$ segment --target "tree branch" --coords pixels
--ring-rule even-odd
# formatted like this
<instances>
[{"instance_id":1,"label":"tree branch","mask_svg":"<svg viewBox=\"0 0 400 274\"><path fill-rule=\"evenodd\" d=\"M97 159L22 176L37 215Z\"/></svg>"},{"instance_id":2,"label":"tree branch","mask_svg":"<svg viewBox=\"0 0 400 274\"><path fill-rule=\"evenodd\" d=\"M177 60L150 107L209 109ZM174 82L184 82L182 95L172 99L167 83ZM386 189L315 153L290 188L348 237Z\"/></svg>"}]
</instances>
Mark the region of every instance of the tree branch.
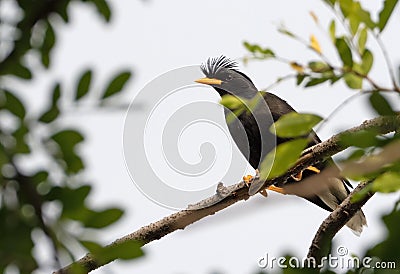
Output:
<instances>
[{"instance_id":1,"label":"tree branch","mask_svg":"<svg viewBox=\"0 0 400 274\"><path fill-rule=\"evenodd\" d=\"M157 240L177 230L182 229L191 224L207 216L212 215L221 210L239 201L248 199L253 194L248 192L248 188L243 181L232 186L224 187L223 191L218 190L215 195L205 200L206 202L214 198L221 199L221 193L224 192L222 196L222 200L216 203L212 203L208 207L192 210L186 209L173 214L162 219L156 222L143 227L136 231L117 240L110 244L110 246L117 246L129 240L136 240L140 242L144 245L152 241ZM325 141L305 150L302 157L296 162L295 166L288 171L285 175L269 180L265 181L262 189L274 184L284 184L288 178L297 174L308 166L313 165L349 147L340 143L341 135L357 132L363 130L374 130L378 134L385 134L397 130L400 126L400 115L389 117L385 116L366 121L360 125L338 134ZM77 264L84 268L88 272L98 268L109 262L98 263L92 254L88 253L83 258L64 268L53 273L56 274L62 274L69 273L73 266ZM329 233L333 237L341 226Z\"/></svg>"},{"instance_id":2,"label":"tree branch","mask_svg":"<svg viewBox=\"0 0 400 274\"><path fill-rule=\"evenodd\" d=\"M367 187L371 182L361 182L351 193L322 223L314 237L307 256L309 258L314 258L316 262L321 262L321 258L325 256L329 253L331 240L342 227L354 216L356 212L360 210L363 205L373 196L374 192L367 192L365 196L361 199L352 203L352 197ZM319 263L316 265L320 265Z\"/></svg>"}]
</instances>

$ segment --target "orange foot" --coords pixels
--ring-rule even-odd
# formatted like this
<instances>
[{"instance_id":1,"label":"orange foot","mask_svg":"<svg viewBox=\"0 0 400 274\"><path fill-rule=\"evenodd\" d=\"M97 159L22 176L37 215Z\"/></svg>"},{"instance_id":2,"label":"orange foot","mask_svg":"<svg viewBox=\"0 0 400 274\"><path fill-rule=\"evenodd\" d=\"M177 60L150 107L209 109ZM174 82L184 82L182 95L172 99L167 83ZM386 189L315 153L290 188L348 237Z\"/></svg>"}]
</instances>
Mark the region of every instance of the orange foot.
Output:
<instances>
[{"instance_id":1,"label":"orange foot","mask_svg":"<svg viewBox=\"0 0 400 274\"><path fill-rule=\"evenodd\" d=\"M286 193L283 188L277 187L273 185L272 185L262 190L261 189L260 194L267 198L267 190L275 191L276 192L282 194L286 194ZM246 184L249 188L249 186L254 180L255 179L259 178L259 171L260 170L256 169L256 175L255 177L251 175L247 175L243 177L243 180Z\"/></svg>"},{"instance_id":2,"label":"orange foot","mask_svg":"<svg viewBox=\"0 0 400 274\"><path fill-rule=\"evenodd\" d=\"M303 175L303 171L299 172L298 174L290 176L296 181L300 181L301 180ZM310 166L305 169L308 170L309 170L316 173L316 174L320 173L320 170L317 168L313 166Z\"/></svg>"}]
</instances>

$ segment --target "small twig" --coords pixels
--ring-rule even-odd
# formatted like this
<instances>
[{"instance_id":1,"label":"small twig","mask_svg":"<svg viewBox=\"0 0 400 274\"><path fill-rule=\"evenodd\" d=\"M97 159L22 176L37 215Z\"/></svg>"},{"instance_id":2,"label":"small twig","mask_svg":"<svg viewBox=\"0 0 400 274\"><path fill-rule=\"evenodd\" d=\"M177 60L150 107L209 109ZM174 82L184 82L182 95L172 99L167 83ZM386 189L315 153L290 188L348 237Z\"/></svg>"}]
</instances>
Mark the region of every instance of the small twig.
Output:
<instances>
[{"instance_id":1,"label":"small twig","mask_svg":"<svg viewBox=\"0 0 400 274\"><path fill-rule=\"evenodd\" d=\"M314 258L316 262L321 262L321 259L325 256L327 256L330 250L330 244L332 239L336 234L361 208L373 195L373 192L369 192L360 200L355 202L351 202L352 197L368 186L370 182L364 182L359 184L345 200L326 218L320 226L313 240L308 253L307 258Z\"/></svg>"},{"instance_id":2,"label":"small twig","mask_svg":"<svg viewBox=\"0 0 400 274\"><path fill-rule=\"evenodd\" d=\"M385 62L391 79L393 85L393 89L398 92L400 92L400 89L397 83L395 75L392 64L389 57L388 53L385 46L380 38L380 36L375 33L373 33L374 37L377 42L380 49L384 57Z\"/></svg>"}]
</instances>

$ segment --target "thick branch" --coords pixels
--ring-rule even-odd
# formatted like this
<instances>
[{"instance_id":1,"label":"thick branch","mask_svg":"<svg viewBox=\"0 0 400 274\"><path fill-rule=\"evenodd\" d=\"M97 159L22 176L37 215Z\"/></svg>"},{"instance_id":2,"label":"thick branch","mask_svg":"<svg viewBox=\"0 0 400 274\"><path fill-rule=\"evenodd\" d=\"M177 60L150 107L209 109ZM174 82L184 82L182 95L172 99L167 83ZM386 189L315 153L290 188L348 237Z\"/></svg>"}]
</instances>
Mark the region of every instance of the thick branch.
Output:
<instances>
[{"instance_id":1,"label":"thick branch","mask_svg":"<svg viewBox=\"0 0 400 274\"><path fill-rule=\"evenodd\" d=\"M351 202L352 197L367 187L370 182L364 182L359 184L345 200L325 219L319 228L315 236L309 249L308 258L314 258L316 262L321 262L321 258L325 256L329 253L330 249L330 244L332 239L336 234L355 214L373 195L373 192L367 192L363 198L355 202Z\"/></svg>"},{"instance_id":2,"label":"thick branch","mask_svg":"<svg viewBox=\"0 0 400 274\"><path fill-rule=\"evenodd\" d=\"M156 222L143 227L138 230L111 243L111 246L116 246L128 240L137 240L144 245L152 241L157 240L177 230L182 229L191 224L207 216L212 215L221 210L241 200L246 200L251 196L248 192L248 188L243 181L235 185L227 187L229 191L222 200L205 208L194 210L183 210L166 217ZM385 134L397 130L400 126L400 115L389 117L380 117L366 121L361 125L345 131L332 137L326 141L316 145L304 151L303 155L291 169L284 175L264 182L264 188L274 184L283 184L290 176L295 175L308 166L313 165L347 148L348 147L340 143L340 139L342 135L360 131L373 129L379 134ZM97 263L90 253L74 263L81 265L89 272L102 266L102 264ZM54 274L61 274L68 273L72 265L71 265L59 270ZM212 200L213 196L205 200ZM220 196L219 192L214 196Z\"/></svg>"}]
</instances>

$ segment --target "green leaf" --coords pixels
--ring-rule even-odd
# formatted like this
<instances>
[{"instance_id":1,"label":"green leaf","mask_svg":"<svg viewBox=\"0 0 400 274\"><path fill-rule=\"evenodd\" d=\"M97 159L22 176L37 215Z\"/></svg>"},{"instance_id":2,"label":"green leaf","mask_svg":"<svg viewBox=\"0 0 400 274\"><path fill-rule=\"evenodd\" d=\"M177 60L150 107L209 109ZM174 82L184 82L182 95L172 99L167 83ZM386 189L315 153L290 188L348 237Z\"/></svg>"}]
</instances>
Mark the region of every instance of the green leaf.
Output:
<instances>
[{"instance_id":1,"label":"green leaf","mask_svg":"<svg viewBox=\"0 0 400 274\"><path fill-rule=\"evenodd\" d=\"M80 242L90 253L94 253L98 252L103 249L103 246L96 242L91 241L87 241L81 240Z\"/></svg>"},{"instance_id":2,"label":"green leaf","mask_svg":"<svg viewBox=\"0 0 400 274\"><path fill-rule=\"evenodd\" d=\"M374 109L379 115L394 115L395 113L392 108L390 104L382 94L378 92L373 92L370 96L369 98L371 105Z\"/></svg>"},{"instance_id":3,"label":"green leaf","mask_svg":"<svg viewBox=\"0 0 400 274\"><path fill-rule=\"evenodd\" d=\"M384 3L383 7L379 14L379 20L377 24L378 28L379 28L380 32L382 32L386 25L394 9L397 4L398 0L385 0Z\"/></svg>"},{"instance_id":4,"label":"green leaf","mask_svg":"<svg viewBox=\"0 0 400 274\"><path fill-rule=\"evenodd\" d=\"M361 71L362 74L367 75L371 69L373 64L373 54L367 49L366 49L363 54L362 57L362 62L360 67Z\"/></svg>"},{"instance_id":5,"label":"green leaf","mask_svg":"<svg viewBox=\"0 0 400 274\"><path fill-rule=\"evenodd\" d=\"M349 20L350 26L353 35L354 34L356 33L360 24L360 22L363 22L368 28L372 29L375 27L375 23L372 20L369 12L363 9L359 1L349 0L340 0L339 2L341 11L346 19Z\"/></svg>"},{"instance_id":6,"label":"green leaf","mask_svg":"<svg viewBox=\"0 0 400 274\"><path fill-rule=\"evenodd\" d=\"M260 165L260 177L264 179L268 179L276 177L284 174L287 170L293 166L300 156L302 152L308 143L308 139L295 139L297 140L288 141L283 143L279 145L267 155Z\"/></svg>"},{"instance_id":7,"label":"green leaf","mask_svg":"<svg viewBox=\"0 0 400 274\"><path fill-rule=\"evenodd\" d=\"M79 100L80 99L87 94L90 88L91 81L92 77L92 71L90 70L86 70L81 76L78 82L76 90L75 100Z\"/></svg>"},{"instance_id":8,"label":"green leaf","mask_svg":"<svg viewBox=\"0 0 400 274\"><path fill-rule=\"evenodd\" d=\"M84 140L84 138L81 133L75 130L62 130L53 135L51 138L63 147L73 148L74 147L78 144Z\"/></svg>"},{"instance_id":9,"label":"green leaf","mask_svg":"<svg viewBox=\"0 0 400 274\"><path fill-rule=\"evenodd\" d=\"M371 147L376 146L379 142L379 141L376 136L378 134L374 131L368 130L361 130L356 132L350 133L345 133L341 135L340 139L340 143L345 146L353 146L363 148Z\"/></svg>"},{"instance_id":10,"label":"green leaf","mask_svg":"<svg viewBox=\"0 0 400 274\"><path fill-rule=\"evenodd\" d=\"M32 79L32 74L30 70L26 67L20 64L20 63L16 63L11 66L10 67L7 72L8 74L12 74L18 77L23 79L28 80Z\"/></svg>"},{"instance_id":11,"label":"green leaf","mask_svg":"<svg viewBox=\"0 0 400 274\"><path fill-rule=\"evenodd\" d=\"M108 226L116 222L116 221L120 219L123 214L123 210L116 208L111 208L101 211L91 211L91 213L87 215L83 222L85 225L87 227L100 229Z\"/></svg>"},{"instance_id":12,"label":"green leaf","mask_svg":"<svg viewBox=\"0 0 400 274\"><path fill-rule=\"evenodd\" d=\"M361 89L362 87L362 78L358 76L353 73L349 72L350 73L345 73L343 76L343 78L347 86L352 89Z\"/></svg>"},{"instance_id":13,"label":"green leaf","mask_svg":"<svg viewBox=\"0 0 400 274\"><path fill-rule=\"evenodd\" d=\"M111 18L111 11L110 7L106 1L104 0L89 0L93 3L94 3L98 11L103 17L107 22L109 22Z\"/></svg>"},{"instance_id":14,"label":"green leaf","mask_svg":"<svg viewBox=\"0 0 400 274\"><path fill-rule=\"evenodd\" d=\"M235 96L231 95L225 95L221 97L220 104L231 110L233 110L246 107L244 101L243 103L243 99L241 99Z\"/></svg>"},{"instance_id":15,"label":"green leaf","mask_svg":"<svg viewBox=\"0 0 400 274\"><path fill-rule=\"evenodd\" d=\"M93 254L97 261L103 263L107 263L116 259L129 260L142 256L144 254L141 248L142 244L137 241L138 240L130 239L129 240L125 240L116 244L112 244L96 251Z\"/></svg>"},{"instance_id":16,"label":"green leaf","mask_svg":"<svg viewBox=\"0 0 400 274\"><path fill-rule=\"evenodd\" d=\"M5 98L5 101L1 107L3 107L16 116L22 120L25 116L26 115L26 111L24 106L22 102L20 101L18 97L17 97L11 92L7 90L3 90Z\"/></svg>"},{"instance_id":17,"label":"green leaf","mask_svg":"<svg viewBox=\"0 0 400 274\"><path fill-rule=\"evenodd\" d=\"M52 104L55 105L57 104L59 99L60 99L61 93L61 85L58 83L56 83L53 89L52 98Z\"/></svg>"},{"instance_id":18,"label":"green leaf","mask_svg":"<svg viewBox=\"0 0 400 274\"><path fill-rule=\"evenodd\" d=\"M324 72L330 70L332 70L331 69L328 64L324 63L326 62L316 61L311 61L313 62L309 62L308 67L314 72Z\"/></svg>"},{"instance_id":19,"label":"green leaf","mask_svg":"<svg viewBox=\"0 0 400 274\"><path fill-rule=\"evenodd\" d=\"M322 117L312 114L308 114L293 112L291 112L280 117L278 121L277 121L270 127L270 131L280 137L285 138L291 138L296 137L303 136L311 132L312 128L322 120Z\"/></svg>"},{"instance_id":20,"label":"green leaf","mask_svg":"<svg viewBox=\"0 0 400 274\"><path fill-rule=\"evenodd\" d=\"M304 86L305 87L310 87L321 84L322 83L323 83L330 79L328 78L323 77L319 78L311 78L311 76Z\"/></svg>"},{"instance_id":21,"label":"green leaf","mask_svg":"<svg viewBox=\"0 0 400 274\"><path fill-rule=\"evenodd\" d=\"M399 190L400 190L400 174L393 172L389 171L381 175L377 178L374 181L372 187L373 191L385 193L395 192Z\"/></svg>"},{"instance_id":22,"label":"green leaf","mask_svg":"<svg viewBox=\"0 0 400 274\"><path fill-rule=\"evenodd\" d=\"M40 116L39 121L40 121L44 123L49 123L53 121L59 116L60 112L57 106L54 106L48 110Z\"/></svg>"},{"instance_id":23,"label":"green leaf","mask_svg":"<svg viewBox=\"0 0 400 274\"><path fill-rule=\"evenodd\" d=\"M55 39L56 39L54 30L50 22L47 23L47 28L45 33L43 43L41 49L41 54L42 64L47 68L49 67L50 63L50 53L53 48L55 44Z\"/></svg>"},{"instance_id":24,"label":"green leaf","mask_svg":"<svg viewBox=\"0 0 400 274\"><path fill-rule=\"evenodd\" d=\"M334 20L332 20L329 27L329 34L332 41L334 44L336 41L336 25Z\"/></svg>"},{"instance_id":25,"label":"green leaf","mask_svg":"<svg viewBox=\"0 0 400 274\"><path fill-rule=\"evenodd\" d=\"M279 32L283 34L292 38L296 37L295 36L292 32L282 27L281 26L278 30Z\"/></svg>"},{"instance_id":26,"label":"green leaf","mask_svg":"<svg viewBox=\"0 0 400 274\"><path fill-rule=\"evenodd\" d=\"M358 35L358 50L361 55L364 53L366 42L367 42L368 34L367 28L362 28Z\"/></svg>"},{"instance_id":27,"label":"green leaf","mask_svg":"<svg viewBox=\"0 0 400 274\"><path fill-rule=\"evenodd\" d=\"M345 39L342 37L338 38L337 37L335 44L337 51L344 65L350 68L354 67L353 66L353 63L352 54L351 50Z\"/></svg>"},{"instance_id":28,"label":"green leaf","mask_svg":"<svg viewBox=\"0 0 400 274\"><path fill-rule=\"evenodd\" d=\"M243 43L244 47L249 51L254 54L258 54L262 55L257 57L260 57L265 58L274 57L275 55L275 54L271 49L267 48L262 48L260 45L256 44L252 44L246 41L244 42Z\"/></svg>"},{"instance_id":29,"label":"green leaf","mask_svg":"<svg viewBox=\"0 0 400 274\"><path fill-rule=\"evenodd\" d=\"M304 74L297 74L296 79L297 79L296 81L296 85L300 85L307 76L308 78L308 75Z\"/></svg>"},{"instance_id":30,"label":"green leaf","mask_svg":"<svg viewBox=\"0 0 400 274\"><path fill-rule=\"evenodd\" d=\"M76 173L83 169L84 165L81 159L75 152L75 146L84 140L84 137L78 132L74 130L63 130L51 136L51 139L57 143L59 148L58 153L54 154L55 157L63 161L65 165L66 171L70 173Z\"/></svg>"},{"instance_id":31,"label":"green leaf","mask_svg":"<svg viewBox=\"0 0 400 274\"><path fill-rule=\"evenodd\" d=\"M52 98L52 103L49 109L46 111L40 116L39 121L46 123L49 123L53 121L59 116L60 112L59 108L58 107L58 102L60 98L61 94L61 85L58 83L56 83L53 89Z\"/></svg>"},{"instance_id":32,"label":"green leaf","mask_svg":"<svg viewBox=\"0 0 400 274\"><path fill-rule=\"evenodd\" d=\"M108 86L103 94L102 99L104 99L114 95L122 91L126 83L130 78L131 77L131 73L127 71L125 72L123 72L114 77L108 85Z\"/></svg>"},{"instance_id":33,"label":"green leaf","mask_svg":"<svg viewBox=\"0 0 400 274\"><path fill-rule=\"evenodd\" d=\"M46 194L46 200L52 201L57 200L61 201L63 206L63 217L73 218L75 220L80 220L80 214L86 212L84 204L86 199L91 191L91 185L83 185L77 188L71 188L67 186L62 186L64 187L58 186L52 187L48 194Z\"/></svg>"},{"instance_id":34,"label":"green leaf","mask_svg":"<svg viewBox=\"0 0 400 274\"><path fill-rule=\"evenodd\" d=\"M355 149L355 150L351 152L351 153L347 158L347 160L357 160L364 156L365 155L365 151L362 149Z\"/></svg>"}]
</instances>

